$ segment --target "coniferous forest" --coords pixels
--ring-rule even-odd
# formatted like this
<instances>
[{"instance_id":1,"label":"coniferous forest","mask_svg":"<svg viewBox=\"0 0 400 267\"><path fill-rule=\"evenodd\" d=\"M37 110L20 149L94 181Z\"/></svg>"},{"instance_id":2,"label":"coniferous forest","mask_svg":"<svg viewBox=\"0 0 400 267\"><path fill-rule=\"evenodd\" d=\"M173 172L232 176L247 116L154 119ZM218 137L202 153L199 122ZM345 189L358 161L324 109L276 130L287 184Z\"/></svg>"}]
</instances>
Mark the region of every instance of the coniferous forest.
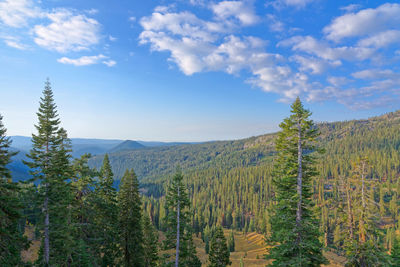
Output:
<instances>
[{"instance_id":1,"label":"coniferous forest","mask_svg":"<svg viewBox=\"0 0 400 267\"><path fill-rule=\"evenodd\" d=\"M261 257L267 266L400 266L400 215L399 211L400 169L400 111L364 120L327 123L315 123L310 112L297 97L290 107L290 115L280 123L278 133L234 141L223 141L150 148L138 148L92 156L88 153L73 158L71 142L58 112L50 82L46 81L39 104L31 140L31 148L23 162L29 170L29 179L23 179L13 175L9 167L18 152L12 149L12 142L0 117L0 266L188 266L228 266L232 264L231 254L241 248L236 237L253 233L263 236ZM238 266L246 266L246 251ZM202 250L207 257L200 256Z\"/></svg>"}]
</instances>

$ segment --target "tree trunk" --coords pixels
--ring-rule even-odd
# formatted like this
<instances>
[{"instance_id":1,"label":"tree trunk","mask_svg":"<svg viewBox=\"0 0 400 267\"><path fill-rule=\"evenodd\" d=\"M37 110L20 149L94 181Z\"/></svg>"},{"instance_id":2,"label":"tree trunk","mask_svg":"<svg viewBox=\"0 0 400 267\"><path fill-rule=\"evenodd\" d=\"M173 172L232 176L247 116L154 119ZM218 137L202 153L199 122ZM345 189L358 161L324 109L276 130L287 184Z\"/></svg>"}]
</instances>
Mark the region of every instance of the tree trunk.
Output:
<instances>
[{"instance_id":1,"label":"tree trunk","mask_svg":"<svg viewBox=\"0 0 400 267\"><path fill-rule=\"evenodd\" d=\"M48 199L48 182L46 182L45 187L45 197L44 204L43 208L45 213L44 238L44 257L46 266L49 266L49 255L50 251L49 240L49 218ZM49 161L48 157L49 149L49 143L47 139L46 146L46 162L45 169L47 169L47 166Z\"/></svg>"},{"instance_id":2,"label":"tree trunk","mask_svg":"<svg viewBox=\"0 0 400 267\"><path fill-rule=\"evenodd\" d=\"M48 198L46 195L44 202L45 221L44 230L44 258L46 266L50 265L49 264L49 249L50 251L49 244L49 219L48 202Z\"/></svg>"},{"instance_id":3,"label":"tree trunk","mask_svg":"<svg viewBox=\"0 0 400 267\"><path fill-rule=\"evenodd\" d=\"M300 118L297 125L298 127L298 167L297 186L298 202L296 214L296 223L299 228L301 224L302 212L302 142L301 127L301 123Z\"/></svg>"},{"instance_id":4,"label":"tree trunk","mask_svg":"<svg viewBox=\"0 0 400 267\"><path fill-rule=\"evenodd\" d=\"M176 252L175 267L178 267L179 261L179 255L180 237L180 188L179 185L177 189L178 191L177 209L177 235L176 248Z\"/></svg>"},{"instance_id":5,"label":"tree trunk","mask_svg":"<svg viewBox=\"0 0 400 267\"><path fill-rule=\"evenodd\" d=\"M350 195L350 188L349 183L350 182L346 181L346 191L347 201L348 219L348 223L350 238L352 240L354 239L354 235L353 230L354 230L353 219L352 207L352 203Z\"/></svg>"}]
</instances>

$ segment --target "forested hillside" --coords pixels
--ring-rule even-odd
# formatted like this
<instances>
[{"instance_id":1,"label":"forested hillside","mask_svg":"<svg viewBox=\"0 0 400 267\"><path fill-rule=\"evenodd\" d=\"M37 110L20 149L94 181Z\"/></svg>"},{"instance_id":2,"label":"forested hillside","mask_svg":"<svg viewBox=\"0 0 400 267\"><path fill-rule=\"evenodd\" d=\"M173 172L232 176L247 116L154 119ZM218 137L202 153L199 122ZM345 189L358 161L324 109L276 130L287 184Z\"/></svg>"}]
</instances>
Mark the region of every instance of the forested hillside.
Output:
<instances>
[{"instance_id":1,"label":"forested hillside","mask_svg":"<svg viewBox=\"0 0 400 267\"><path fill-rule=\"evenodd\" d=\"M271 164L274 153L274 140L275 134L267 134L261 136L232 141L220 141L197 144L188 144L165 147L155 147L144 150L123 151L109 154L110 159L116 179L121 178L126 168L134 168L140 180L147 182L165 178L172 173L178 165L185 171L216 169L223 170L241 167L260 166ZM320 167L321 175L330 177L349 173L351 162L362 154L368 157L374 168L374 175L384 178L394 177L399 172L399 168L400 124L400 111L390 113L369 119L317 124L321 133L320 144L325 150L323 163ZM103 154L94 157L89 161L90 165L99 168L103 158Z\"/></svg>"}]
</instances>

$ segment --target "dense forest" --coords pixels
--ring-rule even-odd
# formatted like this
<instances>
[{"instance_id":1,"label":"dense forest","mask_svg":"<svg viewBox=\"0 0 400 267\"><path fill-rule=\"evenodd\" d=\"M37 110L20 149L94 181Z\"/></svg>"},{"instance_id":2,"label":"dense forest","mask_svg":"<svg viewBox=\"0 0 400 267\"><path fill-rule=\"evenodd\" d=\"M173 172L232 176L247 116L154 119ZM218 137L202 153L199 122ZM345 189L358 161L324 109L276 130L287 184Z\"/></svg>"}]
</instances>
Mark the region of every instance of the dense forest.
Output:
<instances>
[{"instance_id":1,"label":"dense forest","mask_svg":"<svg viewBox=\"0 0 400 267\"><path fill-rule=\"evenodd\" d=\"M324 253L331 252L346 259L346 266L400 266L400 216L399 212L400 168L399 154L400 138L400 111L364 120L315 124L311 119L311 112L305 109L299 98L292 104L290 116L280 124L281 132L240 140L153 147L144 147L137 143L127 142L123 149L92 157L89 153L73 157L71 142L61 124L51 87L47 80L39 105L30 151L23 157L12 148L0 115L0 266L226 266L231 264L230 255L235 249L233 230L245 233L256 232L265 236L266 258L271 266L318 266L329 263ZM12 174L8 167L12 161L22 157L30 172L29 179L21 182L17 172ZM20 256L33 245L31 240L39 240L41 246L30 262ZM194 237L201 239L208 257L207 261L200 261ZM223 231L228 229L232 232L227 238ZM31 232L35 238L28 238L27 232Z\"/></svg>"}]
</instances>

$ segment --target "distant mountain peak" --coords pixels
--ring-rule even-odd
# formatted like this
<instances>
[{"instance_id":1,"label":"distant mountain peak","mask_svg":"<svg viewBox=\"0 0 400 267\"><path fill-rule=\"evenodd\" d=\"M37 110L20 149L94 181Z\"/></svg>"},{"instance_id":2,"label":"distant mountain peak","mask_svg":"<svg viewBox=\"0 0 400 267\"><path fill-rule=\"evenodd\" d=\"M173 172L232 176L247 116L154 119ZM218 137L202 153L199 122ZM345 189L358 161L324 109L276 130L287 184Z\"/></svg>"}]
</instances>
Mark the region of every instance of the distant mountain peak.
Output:
<instances>
[{"instance_id":1,"label":"distant mountain peak","mask_svg":"<svg viewBox=\"0 0 400 267\"><path fill-rule=\"evenodd\" d=\"M118 152L132 150L139 149L147 147L143 145L136 141L130 140L126 140L121 143L117 145L108 151L109 153L113 153Z\"/></svg>"}]
</instances>

